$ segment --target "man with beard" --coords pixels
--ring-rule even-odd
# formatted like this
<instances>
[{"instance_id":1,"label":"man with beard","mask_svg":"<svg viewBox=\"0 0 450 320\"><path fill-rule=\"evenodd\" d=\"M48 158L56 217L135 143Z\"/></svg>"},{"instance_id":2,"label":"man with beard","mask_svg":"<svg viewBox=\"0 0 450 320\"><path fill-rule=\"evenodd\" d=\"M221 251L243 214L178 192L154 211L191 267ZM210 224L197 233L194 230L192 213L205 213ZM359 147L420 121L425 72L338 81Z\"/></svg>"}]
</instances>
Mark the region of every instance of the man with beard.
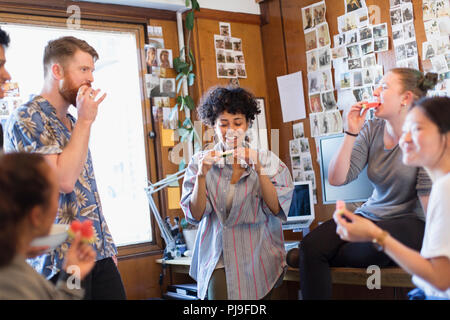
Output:
<instances>
[{"instance_id":1,"label":"man with beard","mask_svg":"<svg viewBox=\"0 0 450 320\"><path fill-rule=\"evenodd\" d=\"M97 255L95 267L83 282L86 299L125 299L124 287L118 270L116 257L117 251L103 215L94 173L91 156L88 148L91 126L96 118L99 105L105 98L106 94L99 96L100 89L95 90L90 86L93 81L94 62L98 59L98 54L87 42L73 37L64 37L48 42L44 52L44 84L40 95L32 97L30 101L15 110L6 123L5 134L5 152L21 151L42 153L57 172L60 191L59 208L55 223L68 224L75 220L83 221L88 220L92 221L95 239L93 245ZM48 279L56 281L60 274L65 253L70 245L67 241L54 250L28 262ZM77 109L77 120L68 113L68 109L71 104Z\"/></svg>"}]
</instances>

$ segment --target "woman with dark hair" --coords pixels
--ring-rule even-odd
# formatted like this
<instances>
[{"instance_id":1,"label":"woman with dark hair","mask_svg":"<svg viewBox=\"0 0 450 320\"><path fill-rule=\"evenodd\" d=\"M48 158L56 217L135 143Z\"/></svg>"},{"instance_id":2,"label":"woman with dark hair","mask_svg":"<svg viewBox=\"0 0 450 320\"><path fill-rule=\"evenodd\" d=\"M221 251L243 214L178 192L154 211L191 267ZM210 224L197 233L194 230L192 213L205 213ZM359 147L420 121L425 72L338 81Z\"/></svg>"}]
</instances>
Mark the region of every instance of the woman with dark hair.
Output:
<instances>
[{"instance_id":1,"label":"woman with dark hair","mask_svg":"<svg viewBox=\"0 0 450 320\"><path fill-rule=\"evenodd\" d=\"M368 242L375 239L381 249L400 266L413 276L413 281L418 288L410 292L410 299L450 299L450 226L450 98L446 97L421 99L413 105L407 116L403 126L403 132L399 144L403 152L402 160L405 165L412 166L422 166L426 169L433 181L433 185L428 204L423 244L420 253L404 245L387 231L369 220L356 215L345 209L334 214L334 219L338 226L337 232L343 240L354 242Z\"/></svg>"},{"instance_id":2,"label":"woman with dark hair","mask_svg":"<svg viewBox=\"0 0 450 320\"><path fill-rule=\"evenodd\" d=\"M63 269L68 270L76 266L78 271L70 279L67 273L62 272L56 286L35 271L25 260L30 251L30 244L33 239L47 235L54 221L57 212L59 191L56 174L41 155L34 153L13 153L0 156L0 295L0 299L82 299L85 291L77 285L90 271L95 263L95 252L89 245L81 243L79 233L76 237L67 253Z\"/></svg>"},{"instance_id":3,"label":"woman with dark hair","mask_svg":"<svg viewBox=\"0 0 450 320\"><path fill-rule=\"evenodd\" d=\"M206 94L198 110L199 117L204 124L213 127L218 141L212 150L200 152L194 155L190 162L184 178L181 205L188 221L193 224L199 224L198 231L193 252L190 274L197 282L199 297L211 299L269 299L273 288L281 284L286 268L286 258L281 221L285 221L290 207L293 189L292 178L286 166L271 151L250 149L246 141L246 133L256 116L260 111L253 95L242 88L229 88L217 87Z\"/></svg>"},{"instance_id":4,"label":"woman with dark hair","mask_svg":"<svg viewBox=\"0 0 450 320\"><path fill-rule=\"evenodd\" d=\"M437 74L423 74L417 70L405 68L395 68L386 73L379 86L374 90L373 95L379 103L375 110L375 119L366 121L367 110L365 101L360 102L351 107L347 114L345 137L335 156L330 162L328 178L331 185L343 185L355 180L366 166L369 179L374 187L373 193L365 203L354 211L365 218L373 221L381 228L385 229L404 244L416 250L420 250L424 229L424 215L431 186L431 180L422 168L409 167L401 163L402 154L398 144L402 131L403 124L409 108L415 100L425 96L427 91L435 86L437 79ZM300 248L300 274L303 299L330 299L332 295L331 267L358 267L362 268L372 265L384 267L396 264L387 255L376 250L371 243L350 243L339 238L336 232L336 222L332 218L313 230L303 239Z\"/></svg>"}]
</instances>

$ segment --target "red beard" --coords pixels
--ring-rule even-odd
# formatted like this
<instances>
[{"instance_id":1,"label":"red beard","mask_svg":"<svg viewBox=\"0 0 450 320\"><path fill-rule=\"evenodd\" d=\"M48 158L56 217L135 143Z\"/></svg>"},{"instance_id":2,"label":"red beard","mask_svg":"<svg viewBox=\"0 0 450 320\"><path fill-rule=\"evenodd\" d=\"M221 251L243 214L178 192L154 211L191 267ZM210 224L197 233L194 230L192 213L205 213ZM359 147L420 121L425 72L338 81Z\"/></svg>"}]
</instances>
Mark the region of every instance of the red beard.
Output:
<instances>
[{"instance_id":1,"label":"red beard","mask_svg":"<svg viewBox=\"0 0 450 320\"><path fill-rule=\"evenodd\" d=\"M59 92L64 99L75 107L76 107L76 100L79 88L83 85L87 85L87 86L91 87L91 85L88 81L88 83L84 83L80 86L76 86L70 77L71 76L65 76L59 90Z\"/></svg>"}]
</instances>

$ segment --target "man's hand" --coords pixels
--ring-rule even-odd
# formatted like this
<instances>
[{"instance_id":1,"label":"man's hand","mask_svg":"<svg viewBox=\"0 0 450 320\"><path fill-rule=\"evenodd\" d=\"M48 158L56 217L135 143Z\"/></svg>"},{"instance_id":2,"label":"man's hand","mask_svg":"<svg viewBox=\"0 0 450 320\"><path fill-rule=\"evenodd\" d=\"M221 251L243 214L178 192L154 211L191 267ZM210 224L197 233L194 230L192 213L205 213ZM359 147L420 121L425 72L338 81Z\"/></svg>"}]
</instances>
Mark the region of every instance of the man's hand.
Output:
<instances>
[{"instance_id":1,"label":"man's hand","mask_svg":"<svg viewBox=\"0 0 450 320\"><path fill-rule=\"evenodd\" d=\"M100 89L95 90L90 87L86 85L84 85L79 88L76 100L76 105L78 113L78 121L85 121L91 123L95 120L98 112L98 107L101 102L105 99L106 93L103 94L97 101L95 100L97 96L100 91Z\"/></svg>"}]
</instances>

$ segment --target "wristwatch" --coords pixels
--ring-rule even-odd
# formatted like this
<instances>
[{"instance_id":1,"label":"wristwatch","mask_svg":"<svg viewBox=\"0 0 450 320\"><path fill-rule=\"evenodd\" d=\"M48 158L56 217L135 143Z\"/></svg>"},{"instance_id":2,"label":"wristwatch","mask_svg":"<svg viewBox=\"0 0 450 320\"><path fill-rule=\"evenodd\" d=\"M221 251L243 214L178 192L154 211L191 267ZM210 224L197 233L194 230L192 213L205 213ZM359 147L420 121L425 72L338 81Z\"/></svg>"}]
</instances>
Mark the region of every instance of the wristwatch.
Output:
<instances>
[{"instance_id":1,"label":"wristwatch","mask_svg":"<svg viewBox=\"0 0 450 320\"><path fill-rule=\"evenodd\" d=\"M377 251L384 251L385 247L385 241L386 237L390 234L387 231L383 230L382 229L382 233L373 239L372 238L372 242Z\"/></svg>"}]
</instances>

